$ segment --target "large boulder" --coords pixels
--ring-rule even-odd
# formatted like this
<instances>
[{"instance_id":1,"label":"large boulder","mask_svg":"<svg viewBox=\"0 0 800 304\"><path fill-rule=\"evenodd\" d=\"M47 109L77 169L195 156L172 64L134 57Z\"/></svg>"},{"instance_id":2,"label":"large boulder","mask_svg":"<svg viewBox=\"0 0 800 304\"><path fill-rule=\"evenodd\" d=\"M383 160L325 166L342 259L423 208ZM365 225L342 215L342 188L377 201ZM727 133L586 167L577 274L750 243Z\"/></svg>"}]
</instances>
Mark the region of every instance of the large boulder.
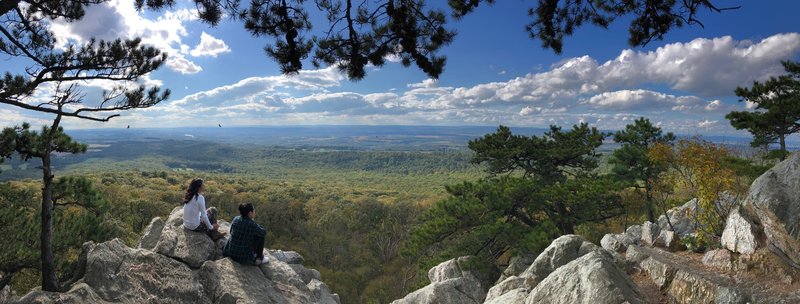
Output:
<instances>
[{"instance_id":1,"label":"large boulder","mask_svg":"<svg viewBox=\"0 0 800 304\"><path fill-rule=\"evenodd\" d=\"M699 224L696 219L698 212L703 212L696 198L690 200L682 205L673 208L667 211L666 215L661 215L657 220L657 224L661 230L667 230L675 232L679 239L696 232ZM724 211L731 210L738 202L736 196L724 191L715 203L715 209Z\"/></svg>"},{"instance_id":2,"label":"large boulder","mask_svg":"<svg viewBox=\"0 0 800 304\"><path fill-rule=\"evenodd\" d=\"M659 228L662 230L670 230L675 232L680 238L695 232L696 222L694 219L698 204L698 200L695 198L687 202L680 206L675 207L667 211L666 215L661 215L657 220Z\"/></svg>"},{"instance_id":3,"label":"large boulder","mask_svg":"<svg viewBox=\"0 0 800 304\"><path fill-rule=\"evenodd\" d=\"M642 230L641 225L633 225L629 227L628 227L624 233L624 234L633 239L637 242L634 243L638 243L641 239L642 234Z\"/></svg>"},{"instance_id":4,"label":"large boulder","mask_svg":"<svg viewBox=\"0 0 800 304\"><path fill-rule=\"evenodd\" d=\"M469 257L461 257L456 259L452 259L441 263L428 271L428 276L429 280L433 283L441 282L450 279L473 276L469 271L465 269L461 266L468 262Z\"/></svg>"},{"instance_id":5,"label":"large boulder","mask_svg":"<svg viewBox=\"0 0 800 304\"><path fill-rule=\"evenodd\" d=\"M185 263L193 268L199 268L206 261L214 259L217 254L217 245L213 242L209 236L204 233L188 230L183 227L183 211L182 207L176 207L170 214L161 233L160 237L153 250L158 253L174 258Z\"/></svg>"},{"instance_id":6,"label":"large boulder","mask_svg":"<svg viewBox=\"0 0 800 304\"><path fill-rule=\"evenodd\" d=\"M48 292L40 290L36 290L29 293L20 299L17 300L16 303L24 304L47 304L51 303L68 304L75 304L94 303L99 304L110 303L100 298L86 283L81 283L73 286L69 291L64 293L54 292ZM5 304L5 302L1 301L0 302L1 303Z\"/></svg>"},{"instance_id":7,"label":"large boulder","mask_svg":"<svg viewBox=\"0 0 800 304\"><path fill-rule=\"evenodd\" d=\"M527 298L525 303L531 304L538 303L550 303L555 304L564 303L611 304L628 303L632 304L645 303L641 294L638 289L625 273L615 266L614 257L604 250L595 250L555 270L533 289Z\"/></svg>"},{"instance_id":8,"label":"large boulder","mask_svg":"<svg viewBox=\"0 0 800 304\"><path fill-rule=\"evenodd\" d=\"M204 263L199 274L201 280L211 301L215 303L225 304L230 303L263 303L267 304L300 303L311 303L316 302L307 286L303 284L297 284L273 281L266 277L262 268L251 265L242 265L228 258Z\"/></svg>"},{"instance_id":9,"label":"large boulder","mask_svg":"<svg viewBox=\"0 0 800 304\"><path fill-rule=\"evenodd\" d=\"M724 277L720 278L702 276L687 270L679 270L675 273L672 284L669 287L667 293L670 299L679 303L712 303L741 304L750 303L750 297L744 290L734 287L730 279ZM774 303L769 300L764 303Z\"/></svg>"},{"instance_id":10,"label":"large boulder","mask_svg":"<svg viewBox=\"0 0 800 304\"><path fill-rule=\"evenodd\" d=\"M521 304L525 303L525 301L529 294L529 290L525 288L520 288L518 289L511 290L501 295L502 296L495 297L491 299L487 298L486 302L483 304Z\"/></svg>"},{"instance_id":11,"label":"large boulder","mask_svg":"<svg viewBox=\"0 0 800 304\"><path fill-rule=\"evenodd\" d=\"M629 245L635 244L637 240L633 238L633 237L626 233L620 234L607 234L602 238L600 243L603 248L610 251L615 252L624 252Z\"/></svg>"},{"instance_id":12,"label":"large boulder","mask_svg":"<svg viewBox=\"0 0 800 304\"><path fill-rule=\"evenodd\" d=\"M306 303L339 304L339 296L331 292L327 285L320 280L320 272L301 266L302 258L297 253L264 250L271 262L259 266L243 265L226 258L221 260L215 252L215 244L204 234L198 233L206 243L199 238L195 241L190 231L183 231L181 208L175 208L161 230L158 218L151 221L137 249L129 248L119 239L97 244L88 242L83 245L74 276L65 286L71 287L68 292L61 293L36 290L17 300L12 298L12 303L206 303L274 303L283 304ZM224 232L230 225L220 220ZM198 263L202 266L198 270L190 266ZM282 258L271 254L271 252L280 252ZM157 237L153 250L145 249L151 246ZM8 298L0 294L0 301ZM206 253L197 254L191 251L202 251Z\"/></svg>"},{"instance_id":13,"label":"large boulder","mask_svg":"<svg viewBox=\"0 0 800 304\"><path fill-rule=\"evenodd\" d=\"M306 284L303 276L294 269L291 265L279 260L267 253L264 255L270 258L270 262L265 264L260 265L262 273L271 281L293 286L302 290Z\"/></svg>"},{"instance_id":14,"label":"large boulder","mask_svg":"<svg viewBox=\"0 0 800 304\"><path fill-rule=\"evenodd\" d=\"M533 254L522 254L520 255L516 255L510 258L508 266L504 270L500 277L497 281L497 283L501 282L507 278L513 276L517 276L527 269L531 265L537 256Z\"/></svg>"},{"instance_id":15,"label":"large boulder","mask_svg":"<svg viewBox=\"0 0 800 304\"><path fill-rule=\"evenodd\" d=\"M625 256L625 259L629 262L634 264L638 264L649 257L649 255L648 255L642 251L641 247L637 246L629 246L627 249Z\"/></svg>"},{"instance_id":16,"label":"large boulder","mask_svg":"<svg viewBox=\"0 0 800 304\"><path fill-rule=\"evenodd\" d=\"M298 264L289 264L288 266L298 275L303 282L307 284L314 280L321 280L321 276L320 272L315 269L310 269Z\"/></svg>"},{"instance_id":17,"label":"large boulder","mask_svg":"<svg viewBox=\"0 0 800 304\"><path fill-rule=\"evenodd\" d=\"M188 266L171 258L143 249L131 249L118 239L102 243L88 246L87 258L85 273L82 280L89 286L103 299L110 302L141 303L207 303L202 286L197 278Z\"/></svg>"},{"instance_id":18,"label":"large boulder","mask_svg":"<svg viewBox=\"0 0 800 304\"><path fill-rule=\"evenodd\" d=\"M532 283L527 281L531 278L526 278L514 276L511 276L498 283L489 289L486 296L486 302L490 302L496 300L494 299L500 298L507 293L516 290L521 289L526 291L526 296L531 287Z\"/></svg>"},{"instance_id":19,"label":"large boulder","mask_svg":"<svg viewBox=\"0 0 800 304\"><path fill-rule=\"evenodd\" d=\"M800 267L800 153L794 153L787 159L776 165L754 181L744 204L746 209L753 210L764 231L769 247L786 258L788 262L796 267Z\"/></svg>"},{"instance_id":20,"label":"large boulder","mask_svg":"<svg viewBox=\"0 0 800 304\"><path fill-rule=\"evenodd\" d=\"M742 214L741 210L737 208L728 215L723 233L721 239L721 245L731 251L744 254L753 254L756 250L759 244L758 235L759 237L758 227L748 218Z\"/></svg>"},{"instance_id":21,"label":"large boulder","mask_svg":"<svg viewBox=\"0 0 800 304\"><path fill-rule=\"evenodd\" d=\"M641 262L640 265L641 268L648 273L651 279L656 285L659 289L664 290L669 287L677 271L677 269L652 257L648 257Z\"/></svg>"},{"instance_id":22,"label":"large boulder","mask_svg":"<svg viewBox=\"0 0 800 304\"><path fill-rule=\"evenodd\" d=\"M303 256L298 253L294 251L272 250L267 250L272 256L281 261L290 264L303 264L305 260L304 260Z\"/></svg>"},{"instance_id":23,"label":"large boulder","mask_svg":"<svg viewBox=\"0 0 800 304\"><path fill-rule=\"evenodd\" d=\"M531 290L555 270L586 254L601 248L596 245L588 241L577 235L564 235L553 241L534 261L528 268L517 276L512 276L498 283L489 290L486 297L487 301L495 301L499 298L503 298L506 293L513 291L517 289Z\"/></svg>"},{"instance_id":24,"label":"large boulder","mask_svg":"<svg viewBox=\"0 0 800 304\"><path fill-rule=\"evenodd\" d=\"M313 279L306 285L309 289L314 297L315 303L326 304L339 304L340 302L338 295L332 293L328 287L325 283L317 279Z\"/></svg>"},{"instance_id":25,"label":"large boulder","mask_svg":"<svg viewBox=\"0 0 800 304\"><path fill-rule=\"evenodd\" d=\"M469 271L464 269L463 265L469 257L463 257L443 262L429 270L428 277L432 283L409 294L404 298L391 302L394 304L423 304L446 303L462 303L467 304L474 303L476 304L483 303L486 295L486 291L478 279Z\"/></svg>"},{"instance_id":26,"label":"large boulder","mask_svg":"<svg viewBox=\"0 0 800 304\"><path fill-rule=\"evenodd\" d=\"M705 265L723 270L728 271L733 268L733 258L731 252L727 249L720 249L710 250L704 254L702 261L704 265Z\"/></svg>"},{"instance_id":27,"label":"large boulder","mask_svg":"<svg viewBox=\"0 0 800 304\"><path fill-rule=\"evenodd\" d=\"M662 246L670 251L676 251L684 248L681 243L678 239L678 235L675 232L667 230L661 230L657 239L656 242L657 245Z\"/></svg>"},{"instance_id":28,"label":"large boulder","mask_svg":"<svg viewBox=\"0 0 800 304\"><path fill-rule=\"evenodd\" d=\"M145 229L143 234L138 243L137 248L141 248L151 250L155 248L158 241L161 237L162 231L165 225L164 221L159 217L157 217L152 219L148 226Z\"/></svg>"},{"instance_id":29,"label":"large boulder","mask_svg":"<svg viewBox=\"0 0 800 304\"><path fill-rule=\"evenodd\" d=\"M531 278L530 282L533 284L532 288L539 282L543 280L551 273L558 268L600 247L587 241L577 235L564 235L555 240L537 257L529 268L520 275L520 277Z\"/></svg>"},{"instance_id":30,"label":"large boulder","mask_svg":"<svg viewBox=\"0 0 800 304\"><path fill-rule=\"evenodd\" d=\"M484 302L484 292L480 283L476 280L465 278L458 278L454 279L450 279L428 285L407 295L402 299L393 301L392 304L431 304L448 303L471 304L479 304Z\"/></svg>"},{"instance_id":31,"label":"large boulder","mask_svg":"<svg viewBox=\"0 0 800 304\"><path fill-rule=\"evenodd\" d=\"M650 246L656 245L658 238L660 234L660 230L659 226L653 223L648 221L641 225L641 240L643 244Z\"/></svg>"}]
</instances>

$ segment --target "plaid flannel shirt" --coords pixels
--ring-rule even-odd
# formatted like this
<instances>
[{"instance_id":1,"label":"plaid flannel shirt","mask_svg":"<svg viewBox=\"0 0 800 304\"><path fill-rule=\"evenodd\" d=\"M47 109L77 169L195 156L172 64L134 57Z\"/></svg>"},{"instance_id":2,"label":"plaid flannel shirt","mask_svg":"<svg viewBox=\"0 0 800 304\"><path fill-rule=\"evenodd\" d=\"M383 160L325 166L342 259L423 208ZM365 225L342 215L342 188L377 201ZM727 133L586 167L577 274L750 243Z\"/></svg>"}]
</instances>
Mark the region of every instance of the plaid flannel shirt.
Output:
<instances>
[{"instance_id":1,"label":"plaid flannel shirt","mask_svg":"<svg viewBox=\"0 0 800 304\"><path fill-rule=\"evenodd\" d=\"M233 220L230 229L230 235L229 239L225 245L223 251L223 255L232 259L240 263L246 263L255 261L256 255L253 247L265 237L266 231L263 227L251 219L246 217L236 216Z\"/></svg>"}]
</instances>

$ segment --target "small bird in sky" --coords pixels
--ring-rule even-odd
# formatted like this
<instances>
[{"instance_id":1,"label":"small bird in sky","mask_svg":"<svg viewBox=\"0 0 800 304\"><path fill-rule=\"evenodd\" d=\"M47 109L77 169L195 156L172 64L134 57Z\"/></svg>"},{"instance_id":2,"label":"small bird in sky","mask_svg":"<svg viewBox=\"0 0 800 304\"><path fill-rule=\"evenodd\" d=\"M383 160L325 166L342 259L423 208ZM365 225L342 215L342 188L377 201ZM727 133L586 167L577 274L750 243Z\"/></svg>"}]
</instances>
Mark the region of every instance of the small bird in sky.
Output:
<instances>
[{"instance_id":1,"label":"small bird in sky","mask_svg":"<svg viewBox=\"0 0 800 304\"><path fill-rule=\"evenodd\" d=\"M221 128L222 127L221 124L219 124L217 125Z\"/></svg>"}]
</instances>

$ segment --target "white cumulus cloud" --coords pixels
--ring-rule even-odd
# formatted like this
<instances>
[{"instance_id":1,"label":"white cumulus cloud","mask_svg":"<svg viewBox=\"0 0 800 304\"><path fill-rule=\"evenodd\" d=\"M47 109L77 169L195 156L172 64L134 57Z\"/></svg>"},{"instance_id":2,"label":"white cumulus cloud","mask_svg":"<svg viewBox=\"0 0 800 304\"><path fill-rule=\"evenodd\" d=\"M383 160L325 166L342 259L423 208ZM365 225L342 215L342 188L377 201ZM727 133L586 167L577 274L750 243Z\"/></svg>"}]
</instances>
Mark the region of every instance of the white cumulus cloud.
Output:
<instances>
[{"instance_id":1,"label":"white cumulus cloud","mask_svg":"<svg viewBox=\"0 0 800 304\"><path fill-rule=\"evenodd\" d=\"M231 51L227 44L222 40L214 37L202 31L201 38L201 42L189 53L195 57L199 57L203 56L216 57L220 54L227 53Z\"/></svg>"},{"instance_id":2,"label":"white cumulus cloud","mask_svg":"<svg viewBox=\"0 0 800 304\"><path fill-rule=\"evenodd\" d=\"M169 58L166 62L166 66L174 71L178 72L182 74L195 74L201 72L202 68L193 62L181 56L179 57L173 57Z\"/></svg>"},{"instance_id":3,"label":"white cumulus cloud","mask_svg":"<svg viewBox=\"0 0 800 304\"><path fill-rule=\"evenodd\" d=\"M61 18L50 21L50 28L53 32L56 39L56 47L64 48L71 43L84 43L93 38L107 40L141 38L143 43L155 47L169 55L168 68L183 74L192 74L201 70L197 65L184 57L185 50L182 40L189 35L184 23L198 19L196 10L181 9L174 11L168 11L154 20L145 17L135 9L134 0L112 0L105 3L86 6L85 15L81 20L69 22Z\"/></svg>"}]
</instances>

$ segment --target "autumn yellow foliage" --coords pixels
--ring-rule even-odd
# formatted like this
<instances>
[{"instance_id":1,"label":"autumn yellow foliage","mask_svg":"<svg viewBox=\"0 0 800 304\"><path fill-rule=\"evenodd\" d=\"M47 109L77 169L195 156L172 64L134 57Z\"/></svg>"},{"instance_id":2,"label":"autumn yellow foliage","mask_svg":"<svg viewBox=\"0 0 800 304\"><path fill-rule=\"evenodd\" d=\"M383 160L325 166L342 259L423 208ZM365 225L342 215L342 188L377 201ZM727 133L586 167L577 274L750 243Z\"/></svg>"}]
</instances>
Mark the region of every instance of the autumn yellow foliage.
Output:
<instances>
[{"instance_id":1,"label":"autumn yellow foliage","mask_svg":"<svg viewBox=\"0 0 800 304\"><path fill-rule=\"evenodd\" d=\"M696 138L679 140L674 146L665 144L655 144L648 150L648 156L653 162L668 165L671 169L663 174L662 178L672 182L677 186L687 187L698 200L699 207L694 214L698 231L697 239L699 243L708 243L721 235L726 217L733 204L719 204L721 197L725 193L736 195L737 176L735 171L726 164L725 160L730 156L730 152L726 147Z\"/></svg>"}]
</instances>

